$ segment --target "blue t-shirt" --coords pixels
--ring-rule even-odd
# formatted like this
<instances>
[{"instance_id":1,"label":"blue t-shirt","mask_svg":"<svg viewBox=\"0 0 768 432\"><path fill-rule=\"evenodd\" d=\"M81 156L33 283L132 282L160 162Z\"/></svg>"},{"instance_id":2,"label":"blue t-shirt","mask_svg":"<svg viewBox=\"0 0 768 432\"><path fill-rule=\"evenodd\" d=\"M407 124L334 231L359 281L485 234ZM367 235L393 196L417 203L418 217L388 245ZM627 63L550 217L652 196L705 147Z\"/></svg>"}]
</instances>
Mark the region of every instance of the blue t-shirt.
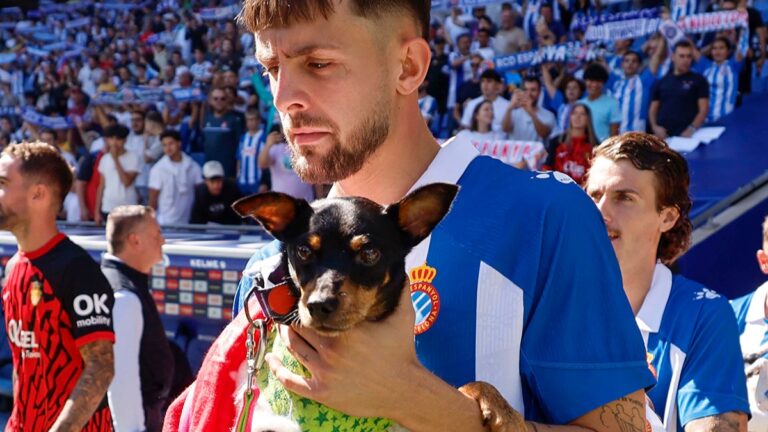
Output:
<instances>
[{"instance_id":1,"label":"blue t-shirt","mask_svg":"<svg viewBox=\"0 0 768 432\"><path fill-rule=\"evenodd\" d=\"M712 122L716 121L721 117L730 113L734 110L738 93L739 85L739 76L743 65L743 61L737 61L732 58L719 65L706 57L702 56L694 66L694 70L700 73L706 78L710 88L710 99L708 116L707 121Z\"/></svg>"},{"instance_id":2,"label":"blue t-shirt","mask_svg":"<svg viewBox=\"0 0 768 432\"><path fill-rule=\"evenodd\" d=\"M641 338L623 289L615 254L604 232L606 228L594 204L570 178L560 173L523 172L489 157L479 157L471 143L457 139L444 146L415 187L435 182L457 183L461 188L450 213L407 257L406 268L411 274L412 299L416 310L416 351L423 366L454 387L480 379L494 384L514 408L524 413L527 419L564 425L600 406L655 383L647 366ZM259 262L280 250L275 243L256 254L247 267L235 298L235 314L241 308L243 296L252 285L251 276L259 271Z\"/></svg>"},{"instance_id":3,"label":"blue t-shirt","mask_svg":"<svg viewBox=\"0 0 768 432\"><path fill-rule=\"evenodd\" d=\"M621 120L621 114L618 103L616 99L606 94L602 94L600 97L594 100L589 100L586 96L578 101L588 106L591 112L593 128L599 142L601 142L610 136L610 124L620 124Z\"/></svg>"},{"instance_id":4,"label":"blue t-shirt","mask_svg":"<svg viewBox=\"0 0 768 432\"><path fill-rule=\"evenodd\" d=\"M612 96L617 99L621 116L619 131L621 133L632 131L645 132L649 101L651 88L655 78L649 70L645 69L641 73L630 78L623 78L616 81L612 87Z\"/></svg>"},{"instance_id":5,"label":"blue t-shirt","mask_svg":"<svg viewBox=\"0 0 768 432\"><path fill-rule=\"evenodd\" d=\"M695 419L735 411L749 413L745 378L736 321L727 299L697 283L680 276L673 276L665 266L657 264L653 284L636 318L641 331L647 340L649 362L657 374L658 383L647 393L657 414L663 419L666 430L683 432L686 424Z\"/></svg>"}]
</instances>

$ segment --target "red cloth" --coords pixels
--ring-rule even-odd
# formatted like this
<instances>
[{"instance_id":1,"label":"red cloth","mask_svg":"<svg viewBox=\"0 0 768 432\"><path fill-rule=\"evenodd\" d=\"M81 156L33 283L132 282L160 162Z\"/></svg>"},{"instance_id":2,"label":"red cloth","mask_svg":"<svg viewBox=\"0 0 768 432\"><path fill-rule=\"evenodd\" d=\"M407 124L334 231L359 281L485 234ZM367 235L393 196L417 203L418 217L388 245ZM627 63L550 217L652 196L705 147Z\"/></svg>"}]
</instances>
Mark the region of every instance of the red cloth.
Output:
<instances>
[{"instance_id":1,"label":"red cloth","mask_svg":"<svg viewBox=\"0 0 768 432\"><path fill-rule=\"evenodd\" d=\"M232 430L235 426L237 411L234 395L237 390L237 379L238 371L246 359L245 343L249 324L242 310L238 315L222 332L210 348L197 375L192 394L191 416L189 423L191 431L220 431ZM178 432L181 420L181 416L185 401L191 392L188 387L168 408L162 432ZM254 319L263 318L257 302L253 299L248 308L255 314ZM255 341L258 345L258 333Z\"/></svg>"},{"instance_id":2,"label":"red cloth","mask_svg":"<svg viewBox=\"0 0 768 432\"><path fill-rule=\"evenodd\" d=\"M585 175L590 166L592 147L587 141L585 137L572 137L570 147L565 141L556 148L555 153L554 170L562 172L568 175L578 184L582 186Z\"/></svg>"}]
</instances>

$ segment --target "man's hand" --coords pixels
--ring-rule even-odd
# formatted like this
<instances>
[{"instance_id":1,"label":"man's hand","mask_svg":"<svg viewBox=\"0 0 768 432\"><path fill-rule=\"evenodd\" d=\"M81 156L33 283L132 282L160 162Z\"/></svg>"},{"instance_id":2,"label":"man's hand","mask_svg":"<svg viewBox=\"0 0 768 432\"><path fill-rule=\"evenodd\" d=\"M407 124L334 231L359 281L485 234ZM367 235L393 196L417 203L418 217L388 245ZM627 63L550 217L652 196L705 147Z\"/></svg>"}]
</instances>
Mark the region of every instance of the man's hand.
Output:
<instances>
[{"instance_id":1,"label":"man's hand","mask_svg":"<svg viewBox=\"0 0 768 432\"><path fill-rule=\"evenodd\" d=\"M688 138L692 136L695 131L690 127L686 128L680 135L682 137Z\"/></svg>"},{"instance_id":2,"label":"man's hand","mask_svg":"<svg viewBox=\"0 0 768 432\"><path fill-rule=\"evenodd\" d=\"M656 125L657 126L653 126L653 134L662 139L666 139L668 135L666 130L664 127Z\"/></svg>"},{"instance_id":3,"label":"man's hand","mask_svg":"<svg viewBox=\"0 0 768 432\"><path fill-rule=\"evenodd\" d=\"M294 374L284 367L279 358L271 354L267 354L266 360L278 380L289 390L350 415L364 417L393 417L401 401L402 388L407 388L410 371L421 368L416 356L414 341L414 332L415 313L411 302L410 291L406 285L403 290L398 308L393 315L381 322L371 323L365 322L335 337L322 337L309 328L293 328L281 325L279 331L289 350L311 372L311 378L305 378Z\"/></svg>"},{"instance_id":4,"label":"man's hand","mask_svg":"<svg viewBox=\"0 0 768 432\"><path fill-rule=\"evenodd\" d=\"M50 431L55 432L79 432L86 425L98 406L104 398L114 375L114 364L113 343L106 340L97 340L97 341L86 344L79 349L84 363L84 368L77 383Z\"/></svg>"},{"instance_id":5,"label":"man's hand","mask_svg":"<svg viewBox=\"0 0 768 432\"><path fill-rule=\"evenodd\" d=\"M96 225L102 225L104 221L102 215L100 211L95 211L94 214L94 221Z\"/></svg>"},{"instance_id":6,"label":"man's hand","mask_svg":"<svg viewBox=\"0 0 768 432\"><path fill-rule=\"evenodd\" d=\"M277 131L272 131L274 132L269 133L265 141L265 147L269 148L270 147L282 141L284 137L281 133Z\"/></svg>"}]
</instances>

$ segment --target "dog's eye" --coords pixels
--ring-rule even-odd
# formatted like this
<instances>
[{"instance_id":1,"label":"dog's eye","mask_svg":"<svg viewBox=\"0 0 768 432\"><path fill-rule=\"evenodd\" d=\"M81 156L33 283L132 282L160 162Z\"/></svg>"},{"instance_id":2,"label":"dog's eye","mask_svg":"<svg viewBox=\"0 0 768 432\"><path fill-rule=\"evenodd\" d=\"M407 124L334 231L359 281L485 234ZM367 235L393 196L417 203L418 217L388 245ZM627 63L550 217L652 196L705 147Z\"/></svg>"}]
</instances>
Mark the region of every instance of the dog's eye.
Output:
<instances>
[{"instance_id":1,"label":"dog's eye","mask_svg":"<svg viewBox=\"0 0 768 432\"><path fill-rule=\"evenodd\" d=\"M374 265L379 261L381 254L379 250L370 248L371 249L365 249L361 251L359 255L359 259L362 264L366 266L370 266Z\"/></svg>"},{"instance_id":2,"label":"dog's eye","mask_svg":"<svg viewBox=\"0 0 768 432\"><path fill-rule=\"evenodd\" d=\"M303 261L307 261L311 258L312 254L312 250L307 246L303 245L297 247L296 251L298 258L302 260Z\"/></svg>"}]
</instances>

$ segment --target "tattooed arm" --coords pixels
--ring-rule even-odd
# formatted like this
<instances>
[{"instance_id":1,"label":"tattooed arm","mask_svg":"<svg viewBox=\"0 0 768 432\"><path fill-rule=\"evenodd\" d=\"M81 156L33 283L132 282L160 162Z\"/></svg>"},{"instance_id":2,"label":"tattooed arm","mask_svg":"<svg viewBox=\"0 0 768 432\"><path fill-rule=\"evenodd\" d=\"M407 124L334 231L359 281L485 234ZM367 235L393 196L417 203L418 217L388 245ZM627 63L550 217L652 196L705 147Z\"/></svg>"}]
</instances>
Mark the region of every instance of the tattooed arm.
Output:
<instances>
[{"instance_id":1,"label":"tattooed arm","mask_svg":"<svg viewBox=\"0 0 768 432\"><path fill-rule=\"evenodd\" d=\"M732 411L725 413L693 420L686 424L684 430L687 432L746 432L748 419L746 414L741 412Z\"/></svg>"},{"instance_id":2,"label":"tattooed arm","mask_svg":"<svg viewBox=\"0 0 768 432\"><path fill-rule=\"evenodd\" d=\"M70 396L51 430L55 432L74 432L81 431L105 396L114 374L114 359L112 342L103 339L83 345L80 350L84 363L84 369Z\"/></svg>"},{"instance_id":3,"label":"tattooed arm","mask_svg":"<svg viewBox=\"0 0 768 432\"><path fill-rule=\"evenodd\" d=\"M580 426L596 432L611 432L615 431L638 432L644 432L646 427L646 418L645 395L644 390L639 390L626 396L604 405L572 421L571 425L576 426ZM533 430L539 432L545 432L547 429L537 425L539 427Z\"/></svg>"}]
</instances>

